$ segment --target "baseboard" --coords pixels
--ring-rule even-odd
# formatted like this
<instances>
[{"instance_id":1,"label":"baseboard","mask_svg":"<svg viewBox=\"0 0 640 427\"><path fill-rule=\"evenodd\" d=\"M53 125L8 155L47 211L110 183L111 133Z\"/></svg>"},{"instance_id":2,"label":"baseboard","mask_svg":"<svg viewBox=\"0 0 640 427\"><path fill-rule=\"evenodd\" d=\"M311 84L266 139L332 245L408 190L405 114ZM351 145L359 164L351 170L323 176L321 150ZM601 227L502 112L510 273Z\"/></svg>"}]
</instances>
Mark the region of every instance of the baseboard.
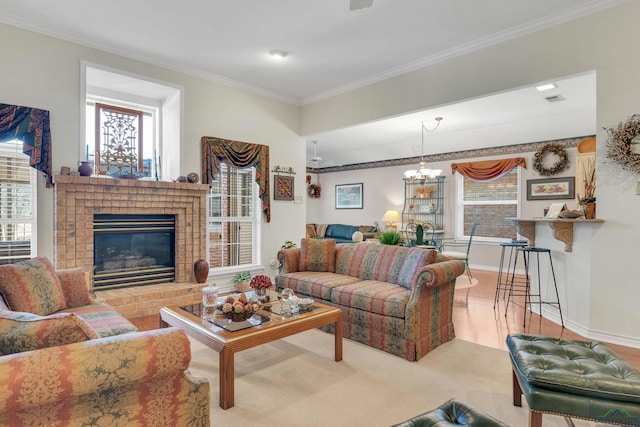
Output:
<instances>
[{"instance_id":1,"label":"baseboard","mask_svg":"<svg viewBox=\"0 0 640 427\"><path fill-rule=\"evenodd\" d=\"M636 338L589 329L573 321L569 321L565 320L565 328L582 336L591 340L601 341L612 344L621 345L627 347L640 349L640 339ZM543 312L542 316L546 319L550 320L559 325L561 325L560 317L558 312L552 308L551 309L543 305ZM531 309L534 313L539 314L536 307Z\"/></svg>"}]
</instances>

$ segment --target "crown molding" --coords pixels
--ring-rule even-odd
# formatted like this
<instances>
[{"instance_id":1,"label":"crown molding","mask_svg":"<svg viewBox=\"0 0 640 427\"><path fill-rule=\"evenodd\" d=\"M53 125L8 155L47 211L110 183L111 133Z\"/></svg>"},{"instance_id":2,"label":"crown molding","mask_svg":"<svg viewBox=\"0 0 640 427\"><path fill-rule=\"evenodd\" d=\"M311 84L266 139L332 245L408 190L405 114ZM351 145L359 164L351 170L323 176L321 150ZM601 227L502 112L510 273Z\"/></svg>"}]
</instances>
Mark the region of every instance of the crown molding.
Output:
<instances>
[{"instance_id":1,"label":"crown molding","mask_svg":"<svg viewBox=\"0 0 640 427\"><path fill-rule=\"evenodd\" d=\"M532 21L528 23L458 46L388 70L348 84L337 87L302 99L300 105L307 105L395 77L439 63L513 39L533 33L601 11L611 7L626 3L632 0L594 0L588 4L582 5L564 13Z\"/></svg>"},{"instance_id":2,"label":"crown molding","mask_svg":"<svg viewBox=\"0 0 640 427\"><path fill-rule=\"evenodd\" d=\"M242 90L247 92L281 101L295 105L300 105L300 100L296 98L282 95L265 89L212 73L197 68L179 64L172 63L124 49L114 48L100 42L86 38L81 38L67 32L49 29L42 26L32 21L12 16L0 16L0 23L79 45L109 53L181 73L226 86Z\"/></svg>"}]
</instances>

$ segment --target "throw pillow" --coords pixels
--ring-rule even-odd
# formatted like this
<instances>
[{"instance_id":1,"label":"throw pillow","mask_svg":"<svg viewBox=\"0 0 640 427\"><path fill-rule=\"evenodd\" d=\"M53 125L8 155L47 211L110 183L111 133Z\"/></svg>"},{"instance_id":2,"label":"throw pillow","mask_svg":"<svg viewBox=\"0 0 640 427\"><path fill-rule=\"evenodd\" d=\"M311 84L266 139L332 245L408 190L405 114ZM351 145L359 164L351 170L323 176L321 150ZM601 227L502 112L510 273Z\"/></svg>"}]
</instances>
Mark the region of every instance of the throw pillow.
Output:
<instances>
[{"instance_id":1,"label":"throw pillow","mask_svg":"<svg viewBox=\"0 0 640 427\"><path fill-rule=\"evenodd\" d=\"M317 224L316 227L316 231L317 237L321 237L319 238L325 237L325 235L329 225L327 224Z\"/></svg>"},{"instance_id":2,"label":"throw pillow","mask_svg":"<svg viewBox=\"0 0 640 427\"><path fill-rule=\"evenodd\" d=\"M65 308L66 304L60 282L51 262L46 257L38 257L14 264L0 265L0 289L8 306L14 311L28 312L40 315L47 315Z\"/></svg>"},{"instance_id":3,"label":"throw pillow","mask_svg":"<svg viewBox=\"0 0 640 427\"><path fill-rule=\"evenodd\" d=\"M66 308L72 308L91 304L94 302L91 293L90 288L92 281L92 272L89 270L81 267L77 268L57 271L66 304Z\"/></svg>"},{"instance_id":4,"label":"throw pillow","mask_svg":"<svg viewBox=\"0 0 640 427\"><path fill-rule=\"evenodd\" d=\"M73 313L58 313L43 317L29 313L0 310L0 354L4 355L79 342L100 337L84 320Z\"/></svg>"},{"instance_id":5,"label":"throw pillow","mask_svg":"<svg viewBox=\"0 0 640 427\"><path fill-rule=\"evenodd\" d=\"M307 224L306 227L307 238L312 238L317 237L316 229L315 224Z\"/></svg>"},{"instance_id":6,"label":"throw pillow","mask_svg":"<svg viewBox=\"0 0 640 427\"><path fill-rule=\"evenodd\" d=\"M336 241L332 239L302 239L300 248L299 271L334 272L335 272L335 259Z\"/></svg>"}]
</instances>

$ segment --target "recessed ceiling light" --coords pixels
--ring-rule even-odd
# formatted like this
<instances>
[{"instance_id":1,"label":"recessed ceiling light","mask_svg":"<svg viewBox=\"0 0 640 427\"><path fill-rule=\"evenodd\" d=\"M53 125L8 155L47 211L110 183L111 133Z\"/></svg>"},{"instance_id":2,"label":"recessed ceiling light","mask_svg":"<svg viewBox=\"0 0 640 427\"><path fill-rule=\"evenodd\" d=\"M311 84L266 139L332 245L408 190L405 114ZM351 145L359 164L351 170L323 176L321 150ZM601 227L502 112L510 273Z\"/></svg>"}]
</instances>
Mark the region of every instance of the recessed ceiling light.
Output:
<instances>
[{"instance_id":1,"label":"recessed ceiling light","mask_svg":"<svg viewBox=\"0 0 640 427\"><path fill-rule=\"evenodd\" d=\"M536 87L537 90L540 91L544 91L556 88L557 86L553 83L547 83L549 84L544 84Z\"/></svg>"},{"instance_id":2,"label":"recessed ceiling light","mask_svg":"<svg viewBox=\"0 0 640 427\"><path fill-rule=\"evenodd\" d=\"M281 50L272 50L270 51L269 52L269 56L275 59L281 59L285 58L288 54L288 52Z\"/></svg>"}]
</instances>

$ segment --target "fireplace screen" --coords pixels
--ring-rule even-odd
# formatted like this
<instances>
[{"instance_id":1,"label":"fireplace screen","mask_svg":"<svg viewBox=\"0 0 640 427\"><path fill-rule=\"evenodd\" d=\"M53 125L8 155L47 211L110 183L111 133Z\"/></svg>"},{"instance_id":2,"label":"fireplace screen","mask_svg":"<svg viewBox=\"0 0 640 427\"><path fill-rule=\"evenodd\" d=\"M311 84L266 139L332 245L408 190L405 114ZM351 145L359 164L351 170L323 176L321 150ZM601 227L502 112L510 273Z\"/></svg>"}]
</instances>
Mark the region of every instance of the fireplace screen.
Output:
<instances>
[{"instance_id":1,"label":"fireplace screen","mask_svg":"<svg viewBox=\"0 0 640 427\"><path fill-rule=\"evenodd\" d=\"M113 288L171 282L175 281L175 218L171 215L118 215L96 214L94 218L93 230L94 234L94 288Z\"/></svg>"}]
</instances>

